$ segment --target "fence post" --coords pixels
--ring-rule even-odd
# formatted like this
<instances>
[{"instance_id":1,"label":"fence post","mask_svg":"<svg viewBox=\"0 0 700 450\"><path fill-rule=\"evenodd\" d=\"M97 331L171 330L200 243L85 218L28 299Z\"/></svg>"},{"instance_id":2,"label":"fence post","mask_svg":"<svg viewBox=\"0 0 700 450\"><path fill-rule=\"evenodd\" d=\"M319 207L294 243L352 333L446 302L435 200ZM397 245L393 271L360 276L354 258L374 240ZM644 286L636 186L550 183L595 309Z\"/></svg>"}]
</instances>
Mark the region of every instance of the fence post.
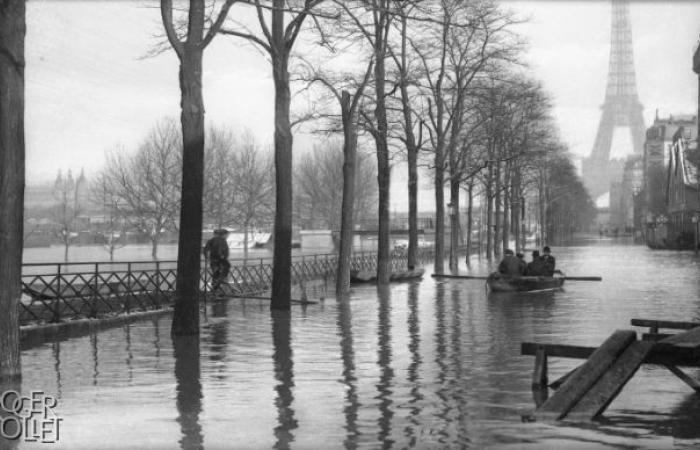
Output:
<instances>
[{"instance_id":1,"label":"fence post","mask_svg":"<svg viewBox=\"0 0 700 450\"><path fill-rule=\"evenodd\" d=\"M128 315L130 312L129 297L131 294L130 281L131 283L131 262L127 262L127 269L126 288L127 288L125 297L124 298L124 309Z\"/></svg>"},{"instance_id":2,"label":"fence post","mask_svg":"<svg viewBox=\"0 0 700 450\"><path fill-rule=\"evenodd\" d=\"M154 279L155 279L155 289L156 297L155 295L156 301L156 309L161 309L161 301L160 276L160 265L159 261L156 261L156 271ZM206 271L206 267L205 265L205 269Z\"/></svg>"},{"instance_id":3,"label":"fence post","mask_svg":"<svg viewBox=\"0 0 700 450\"><path fill-rule=\"evenodd\" d=\"M61 292L61 272L62 264L58 262L57 273L57 293L55 301L55 305L54 316L52 320L54 322L60 322L61 317L60 312L60 298L62 297Z\"/></svg>"},{"instance_id":4,"label":"fence post","mask_svg":"<svg viewBox=\"0 0 700 450\"><path fill-rule=\"evenodd\" d=\"M94 279L94 294L91 299L90 306L90 317L95 318L97 317L97 312L96 307L97 297L99 294L99 286L98 281L99 267L99 263L95 262Z\"/></svg>"}]
</instances>

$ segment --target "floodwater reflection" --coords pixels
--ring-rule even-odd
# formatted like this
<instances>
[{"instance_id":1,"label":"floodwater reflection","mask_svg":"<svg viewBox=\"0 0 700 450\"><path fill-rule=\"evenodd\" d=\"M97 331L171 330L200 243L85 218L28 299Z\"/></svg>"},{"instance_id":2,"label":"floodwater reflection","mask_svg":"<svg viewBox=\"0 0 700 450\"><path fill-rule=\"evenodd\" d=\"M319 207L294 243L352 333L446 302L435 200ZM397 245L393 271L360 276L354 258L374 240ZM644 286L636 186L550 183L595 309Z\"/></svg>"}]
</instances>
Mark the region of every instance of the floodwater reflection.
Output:
<instances>
[{"instance_id":1,"label":"floodwater reflection","mask_svg":"<svg viewBox=\"0 0 700 450\"><path fill-rule=\"evenodd\" d=\"M218 300L208 305L200 339L169 337L170 317L164 316L23 350L23 390L40 390L59 398L57 412L63 420L58 448L99 448L111 441L124 448L347 448L534 448L659 448L700 445L700 400L665 368L643 367L609 407L602 421L586 425L523 423L520 418L535 409L531 388L534 358L520 355L521 341L552 342L588 346L597 345L618 328L628 328L631 317L682 320L700 317L700 286L697 271L699 260L687 252L652 252L641 247L597 247L557 249L557 261L573 275L603 275L603 283L567 283L562 291L531 294L487 295L482 280L434 280L428 275L420 282L397 283L380 289L372 285L354 286L350 295L338 300L328 299L303 310L295 305L290 313L270 313L268 302L248 299ZM580 361L551 357L549 368L550 382L574 368ZM487 273L490 268L477 265L475 274ZM20 448L33 448L32 444L21 443Z\"/></svg>"},{"instance_id":2,"label":"floodwater reflection","mask_svg":"<svg viewBox=\"0 0 700 450\"><path fill-rule=\"evenodd\" d=\"M202 428L199 422L199 416L202 410L202 387L200 377L200 342L198 336L173 336L172 340L175 363L174 371L177 384L176 390L177 394L176 401L178 416L177 421L180 425L181 437L179 442L181 449L197 449L203 447L203 441Z\"/></svg>"},{"instance_id":3,"label":"floodwater reflection","mask_svg":"<svg viewBox=\"0 0 700 450\"><path fill-rule=\"evenodd\" d=\"M289 449L291 444L294 440L293 432L298 426L292 406L294 401L293 389L294 385L293 357L291 343L291 312L287 311L272 310L272 319L273 356L275 379L277 383L275 390L277 394L275 404L278 414L278 424L274 429L274 434L277 440L273 448L280 449Z\"/></svg>"},{"instance_id":4,"label":"floodwater reflection","mask_svg":"<svg viewBox=\"0 0 700 450\"><path fill-rule=\"evenodd\" d=\"M358 445L358 440L359 434L357 420L358 422L358 412L360 407L357 386L356 368L354 358L352 322L352 313L350 305L350 298L346 295L338 300L337 308L338 312L337 326L340 339L340 348L342 363L342 381L346 389L345 398L345 404L343 408L346 435L344 439L344 447L348 449L356 449Z\"/></svg>"}]
</instances>

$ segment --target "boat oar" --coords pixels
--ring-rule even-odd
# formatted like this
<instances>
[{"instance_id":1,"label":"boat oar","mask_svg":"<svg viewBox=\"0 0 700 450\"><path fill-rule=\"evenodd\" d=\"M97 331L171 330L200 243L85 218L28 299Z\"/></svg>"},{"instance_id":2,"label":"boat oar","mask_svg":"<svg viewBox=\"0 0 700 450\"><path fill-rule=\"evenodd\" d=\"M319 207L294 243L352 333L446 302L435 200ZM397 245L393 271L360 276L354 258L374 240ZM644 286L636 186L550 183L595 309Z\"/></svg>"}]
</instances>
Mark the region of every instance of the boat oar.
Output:
<instances>
[{"instance_id":1,"label":"boat oar","mask_svg":"<svg viewBox=\"0 0 700 450\"><path fill-rule=\"evenodd\" d=\"M572 277L568 276L564 276L565 280L578 281L602 281L602 277L596 276L574 276Z\"/></svg>"},{"instance_id":2,"label":"boat oar","mask_svg":"<svg viewBox=\"0 0 700 450\"><path fill-rule=\"evenodd\" d=\"M431 276L435 278L448 278L469 279L475 279L484 280L488 278L487 276L478 276L462 275L440 274L432 274Z\"/></svg>"}]
</instances>

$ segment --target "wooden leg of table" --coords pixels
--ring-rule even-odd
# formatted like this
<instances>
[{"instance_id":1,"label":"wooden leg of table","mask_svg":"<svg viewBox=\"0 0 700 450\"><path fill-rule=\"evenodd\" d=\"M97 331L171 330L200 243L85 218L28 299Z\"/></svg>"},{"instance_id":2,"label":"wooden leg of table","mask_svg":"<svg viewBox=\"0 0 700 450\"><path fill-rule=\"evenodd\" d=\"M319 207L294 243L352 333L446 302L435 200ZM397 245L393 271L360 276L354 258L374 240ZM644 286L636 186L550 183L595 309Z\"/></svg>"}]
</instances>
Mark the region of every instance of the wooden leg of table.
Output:
<instances>
[{"instance_id":1,"label":"wooden leg of table","mask_svg":"<svg viewBox=\"0 0 700 450\"><path fill-rule=\"evenodd\" d=\"M666 368L696 391L696 392L700 393L700 382L697 380L691 377L677 367L672 365L665 365Z\"/></svg>"},{"instance_id":2,"label":"wooden leg of table","mask_svg":"<svg viewBox=\"0 0 700 450\"><path fill-rule=\"evenodd\" d=\"M547 387L547 358L546 349L543 347L538 347L536 351L535 358L535 365L533 374L532 385L532 389L539 389Z\"/></svg>"}]
</instances>

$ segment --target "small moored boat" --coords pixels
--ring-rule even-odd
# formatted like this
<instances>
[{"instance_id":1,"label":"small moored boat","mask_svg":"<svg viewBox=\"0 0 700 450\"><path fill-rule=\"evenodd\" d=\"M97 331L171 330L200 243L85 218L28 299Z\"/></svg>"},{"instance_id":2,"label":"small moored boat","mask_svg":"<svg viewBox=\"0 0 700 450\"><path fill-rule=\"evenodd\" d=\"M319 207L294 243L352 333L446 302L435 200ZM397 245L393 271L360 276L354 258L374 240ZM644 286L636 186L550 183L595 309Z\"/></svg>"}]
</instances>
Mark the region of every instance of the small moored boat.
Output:
<instances>
[{"instance_id":1,"label":"small moored boat","mask_svg":"<svg viewBox=\"0 0 700 450\"><path fill-rule=\"evenodd\" d=\"M552 276L517 276L515 277L505 276L495 271L488 276L486 282L489 289L494 292L525 292L555 290L561 288L566 278L563 273L556 273Z\"/></svg>"},{"instance_id":2,"label":"small moored boat","mask_svg":"<svg viewBox=\"0 0 700 450\"><path fill-rule=\"evenodd\" d=\"M425 271L423 268L414 268L416 269L408 270L395 271L390 274L390 281L404 281L418 279L422 278ZM376 282L376 271L358 270L352 270L350 274L351 279L351 283L361 283Z\"/></svg>"}]
</instances>

